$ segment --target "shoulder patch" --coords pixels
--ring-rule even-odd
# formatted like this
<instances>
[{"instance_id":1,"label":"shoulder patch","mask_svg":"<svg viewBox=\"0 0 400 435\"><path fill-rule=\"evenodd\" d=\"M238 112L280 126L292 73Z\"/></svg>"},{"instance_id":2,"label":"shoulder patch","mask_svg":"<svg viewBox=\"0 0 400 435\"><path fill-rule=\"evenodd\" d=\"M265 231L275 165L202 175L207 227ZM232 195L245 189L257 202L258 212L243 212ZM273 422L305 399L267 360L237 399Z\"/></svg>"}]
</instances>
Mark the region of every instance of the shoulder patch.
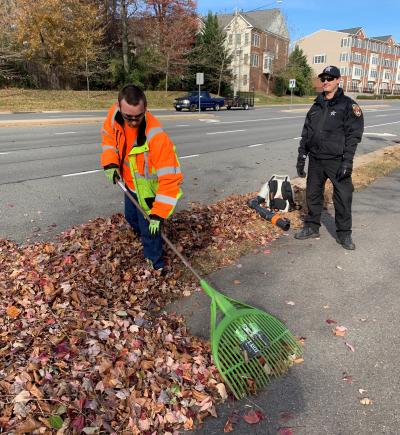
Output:
<instances>
[{"instance_id":1,"label":"shoulder patch","mask_svg":"<svg viewBox=\"0 0 400 435\"><path fill-rule=\"evenodd\" d=\"M362 115L362 111L359 105L354 103L353 105L352 103L352 108L353 112L356 117L361 117Z\"/></svg>"}]
</instances>

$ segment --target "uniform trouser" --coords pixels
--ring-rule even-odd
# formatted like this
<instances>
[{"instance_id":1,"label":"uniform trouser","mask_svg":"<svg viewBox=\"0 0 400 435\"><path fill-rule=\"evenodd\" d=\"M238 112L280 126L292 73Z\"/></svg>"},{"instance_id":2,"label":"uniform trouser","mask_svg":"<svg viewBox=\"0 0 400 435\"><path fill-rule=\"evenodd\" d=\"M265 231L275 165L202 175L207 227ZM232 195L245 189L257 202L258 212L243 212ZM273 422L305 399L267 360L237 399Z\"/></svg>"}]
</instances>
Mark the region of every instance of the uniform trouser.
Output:
<instances>
[{"instance_id":1,"label":"uniform trouser","mask_svg":"<svg viewBox=\"0 0 400 435\"><path fill-rule=\"evenodd\" d=\"M308 170L306 193L308 212L304 223L315 230L318 230L320 226L321 215L324 203L324 192L327 179L331 180L333 187L333 202L335 210L335 220L337 235L340 238L351 233L352 223L352 216L351 211L353 188L351 177L346 178L339 182L336 178L337 173L342 163L341 159L320 160L310 156Z\"/></svg>"},{"instance_id":2,"label":"uniform trouser","mask_svg":"<svg viewBox=\"0 0 400 435\"><path fill-rule=\"evenodd\" d=\"M141 237L143 248L144 257L152 262L154 269L159 269L164 267L162 239L160 234L153 238L149 232L149 224L142 214L130 200L126 194L125 197L125 217L128 222L137 235ZM130 191L133 197L137 200L136 194Z\"/></svg>"}]
</instances>

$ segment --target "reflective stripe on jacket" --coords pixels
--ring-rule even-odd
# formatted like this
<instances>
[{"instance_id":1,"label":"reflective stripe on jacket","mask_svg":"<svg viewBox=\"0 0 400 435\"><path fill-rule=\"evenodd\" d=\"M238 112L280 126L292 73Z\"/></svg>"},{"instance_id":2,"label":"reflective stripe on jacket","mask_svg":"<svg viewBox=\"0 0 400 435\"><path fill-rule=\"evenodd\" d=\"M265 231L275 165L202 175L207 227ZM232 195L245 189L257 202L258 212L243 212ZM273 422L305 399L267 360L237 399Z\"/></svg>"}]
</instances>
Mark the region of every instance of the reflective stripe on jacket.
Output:
<instances>
[{"instance_id":1,"label":"reflective stripe on jacket","mask_svg":"<svg viewBox=\"0 0 400 435\"><path fill-rule=\"evenodd\" d=\"M182 195L180 187L183 178L178 158L175 151L175 147L168 135L164 132L160 123L150 112L146 112L146 127L145 132L146 140L144 144L137 144L139 128L132 128L125 124L122 117L117 103L110 109L102 129L102 146L101 165L104 167L111 164L115 164L119 166L122 177L128 188L136 193L140 203L147 213L157 215L163 218L167 218L172 214L179 199Z\"/></svg>"}]
</instances>

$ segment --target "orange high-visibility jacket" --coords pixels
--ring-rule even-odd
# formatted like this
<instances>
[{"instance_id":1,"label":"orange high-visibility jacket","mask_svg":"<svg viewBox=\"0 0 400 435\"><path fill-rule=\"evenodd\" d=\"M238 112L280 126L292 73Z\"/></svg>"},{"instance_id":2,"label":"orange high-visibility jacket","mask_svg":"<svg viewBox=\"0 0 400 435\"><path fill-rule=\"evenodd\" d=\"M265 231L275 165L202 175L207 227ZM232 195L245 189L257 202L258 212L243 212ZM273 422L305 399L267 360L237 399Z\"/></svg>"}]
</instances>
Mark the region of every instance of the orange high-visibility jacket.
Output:
<instances>
[{"instance_id":1,"label":"orange high-visibility jacket","mask_svg":"<svg viewBox=\"0 0 400 435\"><path fill-rule=\"evenodd\" d=\"M155 214L165 219L172 214L179 198L182 194L180 187L183 178L173 142L162 128L161 124L150 112L146 112L145 118L146 122L145 133L149 150L135 155L134 156L137 169L136 177L156 179L158 185L153 204L149 214ZM129 154L134 146L137 146L138 128L129 127L124 121L117 103L111 107L101 129L102 143L101 165L104 167L111 164L118 165L122 177L128 188L136 193L139 197L141 192L136 188Z\"/></svg>"}]
</instances>

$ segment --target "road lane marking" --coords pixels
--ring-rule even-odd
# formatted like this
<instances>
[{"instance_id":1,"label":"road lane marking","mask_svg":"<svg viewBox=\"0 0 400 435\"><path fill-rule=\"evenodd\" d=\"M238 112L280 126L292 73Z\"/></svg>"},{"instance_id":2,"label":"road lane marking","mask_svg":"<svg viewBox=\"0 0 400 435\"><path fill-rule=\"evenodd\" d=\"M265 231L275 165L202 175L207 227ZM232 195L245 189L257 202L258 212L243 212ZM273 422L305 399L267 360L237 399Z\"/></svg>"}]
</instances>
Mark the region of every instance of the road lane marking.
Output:
<instances>
[{"instance_id":1,"label":"road lane marking","mask_svg":"<svg viewBox=\"0 0 400 435\"><path fill-rule=\"evenodd\" d=\"M0 155L5 155L11 153L9 152L0 152Z\"/></svg>"},{"instance_id":2,"label":"road lane marking","mask_svg":"<svg viewBox=\"0 0 400 435\"><path fill-rule=\"evenodd\" d=\"M397 136L396 134L384 133L379 133L367 132L363 134L365 135L369 135L380 136L393 137Z\"/></svg>"},{"instance_id":3,"label":"road lane marking","mask_svg":"<svg viewBox=\"0 0 400 435\"><path fill-rule=\"evenodd\" d=\"M101 169L97 169L99 170L94 170L81 172L68 174L61 175L61 177L70 177L75 176L88 174L93 173L95 173L103 170Z\"/></svg>"},{"instance_id":4,"label":"road lane marking","mask_svg":"<svg viewBox=\"0 0 400 435\"><path fill-rule=\"evenodd\" d=\"M297 137L293 138L293 140L298 140L302 138L300 137Z\"/></svg>"},{"instance_id":5,"label":"road lane marking","mask_svg":"<svg viewBox=\"0 0 400 435\"><path fill-rule=\"evenodd\" d=\"M302 116L287 116L283 117L268 118L258 119L250 119L246 120L228 121L223 121L218 124L228 124L254 122L268 121L286 119L293 119L300 118L304 119L306 117Z\"/></svg>"},{"instance_id":6,"label":"road lane marking","mask_svg":"<svg viewBox=\"0 0 400 435\"><path fill-rule=\"evenodd\" d=\"M176 127L190 127L190 125L176 125Z\"/></svg>"},{"instance_id":7,"label":"road lane marking","mask_svg":"<svg viewBox=\"0 0 400 435\"><path fill-rule=\"evenodd\" d=\"M382 126L386 125L390 125L400 123L400 121L395 121L393 122L385 123L373 125L367 126L364 128L370 128Z\"/></svg>"},{"instance_id":8,"label":"road lane marking","mask_svg":"<svg viewBox=\"0 0 400 435\"><path fill-rule=\"evenodd\" d=\"M253 144L255 145L250 145L248 146L249 148L261 146L266 145L264 144Z\"/></svg>"},{"instance_id":9,"label":"road lane marking","mask_svg":"<svg viewBox=\"0 0 400 435\"><path fill-rule=\"evenodd\" d=\"M389 114L377 114L376 117L385 117L389 116Z\"/></svg>"},{"instance_id":10,"label":"road lane marking","mask_svg":"<svg viewBox=\"0 0 400 435\"><path fill-rule=\"evenodd\" d=\"M194 154L196 155L192 155L182 156L178 158L180 159L184 159L188 158L197 157L200 155L198 154Z\"/></svg>"},{"instance_id":11,"label":"road lane marking","mask_svg":"<svg viewBox=\"0 0 400 435\"><path fill-rule=\"evenodd\" d=\"M208 135L223 134L228 133L243 132L247 130L234 130L232 131L223 131L215 132L211 132L205 133Z\"/></svg>"},{"instance_id":12,"label":"road lane marking","mask_svg":"<svg viewBox=\"0 0 400 435\"><path fill-rule=\"evenodd\" d=\"M71 131L67 132L69 131L65 132L57 132L53 134L57 135L61 135L72 134L76 134L76 132Z\"/></svg>"}]
</instances>

